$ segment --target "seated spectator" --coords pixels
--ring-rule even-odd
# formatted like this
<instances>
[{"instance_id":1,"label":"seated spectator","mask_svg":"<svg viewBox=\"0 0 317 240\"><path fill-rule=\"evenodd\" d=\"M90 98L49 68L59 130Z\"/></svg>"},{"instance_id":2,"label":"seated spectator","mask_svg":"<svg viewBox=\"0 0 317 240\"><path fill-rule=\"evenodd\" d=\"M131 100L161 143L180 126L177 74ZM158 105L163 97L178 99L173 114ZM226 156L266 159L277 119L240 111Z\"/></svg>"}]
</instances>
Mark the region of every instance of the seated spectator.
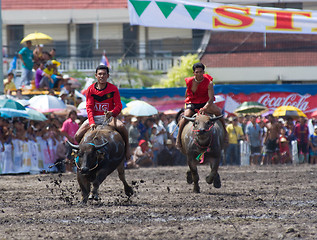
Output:
<instances>
[{"instance_id":1,"label":"seated spectator","mask_svg":"<svg viewBox=\"0 0 317 240\"><path fill-rule=\"evenodd\" d=\"M147 141L145 140L140 140L139 143L138 147L135 149L132 161L127 162L127 168L138 168L139 166L142 167L149 167L153 165L153 154L151 150L148 145Z\"/></svg>"},{"instance_id":2,"label":"seated spectator","mask_svg":"<svg viewBox=\"0 0 317 240\"><path fill-rule=\"evenodd\" d=\"M63 78L61 74L58 74L57 68L56 70L55 68L52 75L51 76L51 80L52 78L53 82L50 82L49 85L50 89L60 89L61 84L62 86Z\"/></svg>"},{"instance_id":3,"label":"seated spectator","mask_svg":"<svg viewBox=\"0 0 317 240\"><path fill-rule=\"evenodd\" d=\"M168 138L164 147L160 153L158 155L158 165L161 166L174 166L179 165L183 166L186 165L186 156L181 153L175 146L172 140Z\"/></svg>"},{"instance_id":4,"label":"seated spectator","mask_svg":"<svg viewBox=\"0 0 317 240\"><path fill-rule=\"evenodd\" d=\"M54 80L51 77L54 72L54 70L53 65L51 61L48 61L46 64L44 69L43 70L43 75L41 79L39 87L41 88L48 89L50 88L50 83L54 84Z\"/></svg>"},{"instance_id":5,"label":"seated spectator","mask_svg":"<svg viewBox=\"0 0 317 240\"><path fill-rule=\"evenodd\" d=\"M12 91L16 90L16 87L14 81L14 75L11 71L10 73L8 73L6 80L5 78L3 82L4 88L4 94L11 94Z\"/></svg>"}]
</instances>

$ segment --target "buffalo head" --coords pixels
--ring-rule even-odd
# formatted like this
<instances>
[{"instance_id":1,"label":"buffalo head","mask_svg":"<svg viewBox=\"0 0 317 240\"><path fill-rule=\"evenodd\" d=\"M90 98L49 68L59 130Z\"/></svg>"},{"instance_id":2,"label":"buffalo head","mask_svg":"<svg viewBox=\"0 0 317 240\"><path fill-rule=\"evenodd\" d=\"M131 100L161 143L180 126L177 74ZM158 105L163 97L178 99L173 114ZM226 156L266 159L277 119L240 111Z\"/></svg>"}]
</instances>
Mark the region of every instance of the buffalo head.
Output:
<instances>
[{"instance_id":1,"label":"buffalo head","mask_svg":"<svg viewBox=\"0 0 317 240\"><path fill-rule=\"evenodd\" d=\"M98 167L99 163L100 153L98 153L98 149L99 150L105 146L108 142L98 145L93 144L95 143L81 143L80 145L76 145L69 142L68 142L71 147L77 151L75 162L78 169L83 175L87 174Z\"/></svg>"},{"instance_id":2,"label":"buffalo head","mask_svg":"<svg viewBox=\"0 0 317 240\"><path fill-rule=\"evenodd\" d=\"M207 115L200 114L196 114L192 117L190 117L182 116L186 119L192 122L193 122L193 126L192 130L195 134L196 138L195 136L196 141L203 145L206 144L211 141L212 134L211 133L213 127L215 122L222 117L222 115L220 116L214 117Z\"/></svg>"}]
</instances>

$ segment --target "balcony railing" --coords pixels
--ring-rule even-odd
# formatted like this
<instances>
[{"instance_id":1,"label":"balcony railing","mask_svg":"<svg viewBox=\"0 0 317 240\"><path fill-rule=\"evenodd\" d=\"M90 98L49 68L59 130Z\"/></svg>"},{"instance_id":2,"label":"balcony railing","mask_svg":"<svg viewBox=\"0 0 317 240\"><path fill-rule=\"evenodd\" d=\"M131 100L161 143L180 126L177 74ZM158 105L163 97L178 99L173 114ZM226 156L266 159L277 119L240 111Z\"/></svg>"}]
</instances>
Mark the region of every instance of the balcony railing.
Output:
<instances>
[{"instance_id":1,"label":"balcony railing","mask_svg":"<svg viewBox=\"0 0 317 240\"><path fill-rule=\"evenodd\" d=\"M179 64L181 59L178 57L152 57L150 58L126 58L122 60L120 59L109 59L110 66L112 71L116 71L120 66L124 66L128 65L135 68L139 70L148 71L160 71L165 73L171 68ZM90 59L84 58L68 58L66 59L57 59L62 64L58 68L60 72L68 72L72 71L85 72L94 72L96 68L100 63L100 58L88 58ZM7 72L10 67L10 63L13 59L5 59L4 64L4 74L7 74ZM22 67L21 62L18 58L17 64L16 73L19 74Z\"/></svg>"}]
</instances>

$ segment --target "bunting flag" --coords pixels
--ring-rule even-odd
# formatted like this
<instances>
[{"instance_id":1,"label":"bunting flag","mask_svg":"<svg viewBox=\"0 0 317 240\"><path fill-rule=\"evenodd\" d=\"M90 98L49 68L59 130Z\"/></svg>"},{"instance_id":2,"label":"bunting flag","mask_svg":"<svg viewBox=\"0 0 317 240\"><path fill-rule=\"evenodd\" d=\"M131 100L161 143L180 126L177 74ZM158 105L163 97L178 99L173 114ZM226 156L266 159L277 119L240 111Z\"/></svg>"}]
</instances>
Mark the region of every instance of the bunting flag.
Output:
<instances>
[{"instance_id":1,"label":"bunting flag","mask_svg":"<svg viewBox=\"0 0 317 240\"><path fill-rule=\"evenodd\" d=\"M271 8L263 7L234 5L184 0L127 0L128 4L130 20L130 25L140 25L150 27L173 28L179 28L198 29L222 31L234 31L257 32L280 33L317 34L317 11L290 9Z\"/></svg>"}]
</instances>

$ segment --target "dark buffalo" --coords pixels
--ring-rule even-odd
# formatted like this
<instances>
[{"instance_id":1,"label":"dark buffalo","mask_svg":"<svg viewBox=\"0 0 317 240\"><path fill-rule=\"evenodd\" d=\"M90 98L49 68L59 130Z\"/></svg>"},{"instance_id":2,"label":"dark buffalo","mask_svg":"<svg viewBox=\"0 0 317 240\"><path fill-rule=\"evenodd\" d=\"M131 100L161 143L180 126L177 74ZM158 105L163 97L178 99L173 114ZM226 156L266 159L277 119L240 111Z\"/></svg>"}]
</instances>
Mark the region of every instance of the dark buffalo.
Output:
<instances>
[{"instance_id":1,"label":"dark buffalo","mask_svg":"<svg viewBox=\"0 0 317 240\"><path fill-rule=\"evenodd\" d=\"M213 183L215 188L221 188L221 182L220 177L218 173L218 169L221 158L221 155L224 144L224 131L223 127L221 123L218 119L223 116L213 117L206 115L198 114L193 117L189 118L184 116L189 121L184 128L182 132L181 138L182 142L182 151L187 157L187 161L190 169L187 173L187 181L189 184L194 183L194 192L199 193L200 189L198 182L199 182L199 177L197 169L197 165L204 162L209 162L210 164L211 170L210 174L206 177L206 182L209 184Z\"/></svg>"},{"instance_id":2,"label":"dark buffalo","mask_svg":"<svg viewBox=\"0 0 317 240\"><path fill-rule=\"evenodd\" d=\"M123 183L126 196L132 196L133 191L126 181L124 170L125 148L124 141L121 136L113 127L107 126L97 126L96 130L89 131L85 134L79 145L70 144L72 148L77 150L77 155L75 159L77 168L77 178L82 194L82 203L86 203L88 199L99 200L98 192L98 188L108 175L112 173L116 168L120 179ZM93 186L93 188L91 192L91 182Z\"/></svg>"}]
</instances>

